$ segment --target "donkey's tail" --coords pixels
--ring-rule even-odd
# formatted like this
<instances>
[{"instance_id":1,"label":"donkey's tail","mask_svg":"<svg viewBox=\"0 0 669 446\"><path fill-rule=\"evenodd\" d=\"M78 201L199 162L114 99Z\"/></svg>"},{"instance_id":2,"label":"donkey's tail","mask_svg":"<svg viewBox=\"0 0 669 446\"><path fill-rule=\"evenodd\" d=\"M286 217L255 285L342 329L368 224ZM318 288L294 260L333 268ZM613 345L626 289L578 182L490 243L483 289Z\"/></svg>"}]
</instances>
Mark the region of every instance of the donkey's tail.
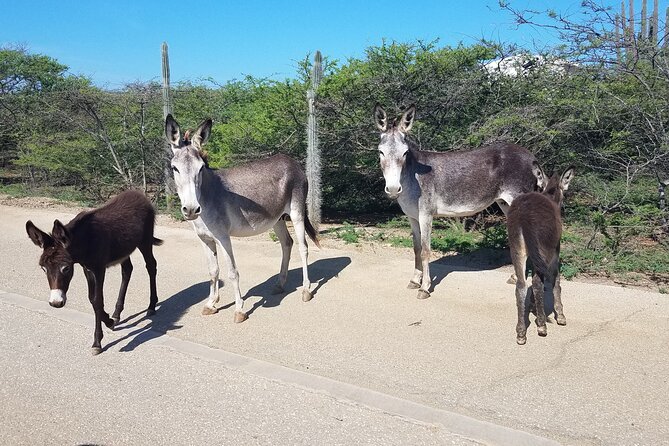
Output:
<instances>
[{"instance_id":1,"label":"donkey's tail","mask_svg":"<svg viewBox=\"0 0 669 446\"><path fill-rule=\"evenodd\" d=\"M162 245L164 241L160 239L153 237L153 239L152 243L154 246L158 246Z\"/></svg>"},{"instance_id":2,"label":"donkey's tail","mask_svg":"<svg viewBox=\"0 0 669 446\"><path fill-rule=\"evenodd\" d=\"M320 250L321 248L318 238L318 235L315 229L306 215L304 219L305 228L306 232L311 239Z\"/></svg>"}]
</instances>

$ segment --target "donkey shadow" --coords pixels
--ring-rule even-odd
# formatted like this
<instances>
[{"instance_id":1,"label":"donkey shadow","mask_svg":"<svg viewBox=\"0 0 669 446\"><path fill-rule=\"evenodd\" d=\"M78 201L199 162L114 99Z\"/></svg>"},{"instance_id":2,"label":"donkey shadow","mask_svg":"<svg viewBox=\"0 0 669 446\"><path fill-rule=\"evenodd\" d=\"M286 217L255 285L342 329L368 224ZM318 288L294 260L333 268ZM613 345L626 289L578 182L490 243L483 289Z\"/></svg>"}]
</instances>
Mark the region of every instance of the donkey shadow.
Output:
<instances>
[{"instance_id":1,"label":"donkey shadow","mask_svg":"<svg viewBox=\"0 0 669 446\"><path fill-rule=\"evenodd\" d=\"M192 285L161 301L157 305L157 313L152 316L146 316L146 311L141 311L126 317L117 325L119 329L127 330L136 327L146 320L151 320L149 324L144 325L105 345L103 351L127 340L130 341L119 350L123 352L131 351L140 345L163 335L172 330L177 330L183 327L176 324L191 307L207 299L209 292L209 281ZM271 291L277 280L276 274L264 282L251 288L243 298L245 300L254 295L262 298L246 311L248 316L260 307L274 307L279 306L286 295L295 291L301 286L302 276L302 268L289 269L284 293L272 295ZM316 298L316 292L331 279L338 276L341 271L351 263L351 259L347 257L335 257L337 258L320 259L309 265L310 280L317 285L312 291ZM229 308L234 305L234 301L219 308L219 310Z\"/></svg>"},{"instance_id":2,"label":"donkey shadow","mask_svg":"<svg viewBox=\"0 0 669 446\"><path fill-rule=\"evenodd\" d=\"M508 248L504 249L483 248L469 253L460 253L450 256L445 256L430 263L430 272L432 276L432 282L431 291L440 284L443 279L453 272L464 271L482 271L493 270L503 266L511 264L510 252Z\"/></svg>"},{"instance_id":3,"label":"donkey shadow","mask_svg":"<svg viewBox=\"0 0 669 446\"><path fill-rule=\"evenodd\" d=\"M129 343L121 348L122 352L131 351L143 343L163 335L172 330L177 330L183 327L176 324L190 308L208 297L209 289L209 281L195 284L157 303L157 312L151 316L147 316L145 309L126 317L117 324L115 328L125 330L133 328L148 320L150 323L130 332L119 338L110 342L103 347L104 351L126 340L131 339Z\"/></svg>"},{"instance_id":4,"label":"donkey shadow","mask_svg":"<svg viewBox=\"0 0 669 446\"><path fill-rule=\"evenodd\" d=\"M251 288L242 299L246 301L248 299L255 296L262 297L245 313L249 316L255 312L259 307L270 308L279 306L283 300L288 294L292 293L302 286L302 267L289 270L287 277L286 284L282 293L272 294L272 290L278 279L278 275L273 276L262 283ZM309 276L312 283L316 283L316 287L311 290L315 298L319 289L333 278L337 277L351 262L350 257L337 257L333 258L321 259L309 264ZM234 301L218 309L226 309L234 306Z\"/></svg>"}]
</instances>

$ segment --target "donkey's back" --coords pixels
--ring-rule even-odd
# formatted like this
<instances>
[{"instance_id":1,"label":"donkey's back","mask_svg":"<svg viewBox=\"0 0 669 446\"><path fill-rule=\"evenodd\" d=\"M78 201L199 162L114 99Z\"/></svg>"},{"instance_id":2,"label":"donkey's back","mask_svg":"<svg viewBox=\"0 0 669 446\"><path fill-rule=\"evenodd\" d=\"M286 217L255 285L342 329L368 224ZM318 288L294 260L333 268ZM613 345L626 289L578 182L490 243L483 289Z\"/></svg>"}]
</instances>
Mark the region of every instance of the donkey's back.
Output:
<instances>
[{"instance_id":1,"label":"donkey's back","mask_svg":"<svg viewBox=\"0 0 669 446\"><path fill-rule=\"evenodd\" d=\"M82 240L82 249L92 256L101 261L112 262L125 258L139 246L157 244L161 242L153 237L155 220L155 211L151 203L141 191L129 190L121 193L111 199L102 206L94 210L82 212L67 224L68 228L76 238Z\"/></svg>"},{"instance_id":2,"label":"donkey's back","mask_svg":"<svg viewBox=\"0 0 669 446\"><path fill-rule=\"evenodd\" d=\"M536 159L528 150L515 144L500 143L469 151L459 152L417 152L416 157L418 161L416 178L423 192L431 192L436 209L432 210L435 215L452 216L462 216L471 215L480 211L497 201L505 212L507 208L503 205L510 205L518 195L536 190L537 180L532 171L532 166Z\"/></svg>"}]
</instances>

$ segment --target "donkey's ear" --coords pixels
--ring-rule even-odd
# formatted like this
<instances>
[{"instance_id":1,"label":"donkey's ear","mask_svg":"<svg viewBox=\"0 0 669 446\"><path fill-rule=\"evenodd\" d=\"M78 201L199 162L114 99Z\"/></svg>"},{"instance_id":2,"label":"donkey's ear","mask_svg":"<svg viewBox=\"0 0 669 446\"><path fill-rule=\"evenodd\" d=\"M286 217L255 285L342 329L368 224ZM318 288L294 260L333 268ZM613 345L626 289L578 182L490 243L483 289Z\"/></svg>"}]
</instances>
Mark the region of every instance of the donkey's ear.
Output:
<instances>
[{"instance_id":1,"label":"donkey's ear","mask_svg":"<svg viewBox=\"0 0 669 446\"><path fill-rule=\"evenodd\" d=\"M543 170L537 161L533 161L532 168L532 172L536 178L537 183L536 183L539 190L542 191L546 188L547 184L547 179L545 174Z\"/></svg>"},{"instance_id":2,"label":"donkey's ear","mask_svg":"<svg viewBox=\"0 0 669 446\"><path fill-rule=\"evenodd\" d=\"M401 116L398 128L403 133L408 133L412 127L414 120L415 116L416 108L415 104L411 104L407 110Z\"/></svg>"},{"instance_id":3,"label":"donkey's ear","mask_svg":"<svg viewBox=\"0 0 669 446\"><path fill-rule=\"evenodd\" d=\"M388 120L387 115L385 111L378 102L376 104L374 110L374 121L378 129L382 132L387 131L388 127Z\"/></svg>"},{"instance_id":4,"label":"donkey's ear","mask_svg":"<svg viewBox=\"0 0 669 446\"><path fill-rule=\"evenodd\" d=\"M199 148L206 143L209 138L211 133L212 123L212 119L208 118L202 122L198 128L194 133L192 137L192 143L195 147Z\"/></svg>"},{"instance_id":5,"label":"donkey's ear","mask_svg":"<svg viewBox=\"0 0 669 446\"><path fill-rule=\"evenodd\" d=\"M33 242L36 245L41 248L44 248L53 245L54 241L50 235L42 231L33 224L29 219L26 223L26 230L29 237Z\"/></svg>"},{"instance_id":6,"label":"donkey's ear","mask_svg":"<svg viewBox=\"0 0 669 446\"><path fill-rule=\"evenodd\" d=\"M570 183L574 176L574 170L575 170L574 166L569 166L563 173L560 178L560 185L562 189L566 191L567 190Z\"/></svg>"},{"instance_id":7,"label":"donkey's ear","mask_svg":"<svg viewBox=\"0 0 669 446\"><path fill-rule=\"evenodd\" d=\"M59 243L65 247L68 247L71 239L69 232L65 227L59 220L55 220L52 231L52 235L54 240Z\"/></svg>"},{"instance_id":8,"label":"donkey's ear","mask_svg":"<svg viewBox=\"0 0 669 446\"><path fill-rule=\"evenodd\" d=\"M165 135L173 151L179 148L180 140L181 142L180 126L170 113L168 114L165 121Z\"/></svg>"}]
</instances>

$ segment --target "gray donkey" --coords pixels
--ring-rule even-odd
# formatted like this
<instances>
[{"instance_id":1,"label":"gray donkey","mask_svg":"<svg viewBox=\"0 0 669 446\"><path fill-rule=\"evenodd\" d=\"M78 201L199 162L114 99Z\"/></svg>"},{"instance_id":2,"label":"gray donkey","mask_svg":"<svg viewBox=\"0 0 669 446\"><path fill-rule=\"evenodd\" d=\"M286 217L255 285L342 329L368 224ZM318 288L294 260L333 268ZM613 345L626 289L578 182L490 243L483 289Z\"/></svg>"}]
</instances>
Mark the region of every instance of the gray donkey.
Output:
<instances>
[{"instance_id":1,"label":"gray donkey","mask_svg":"<svg viewBox=\"0 0 669 446\"><path fill-rule=\"evenodd\" d=\"M544 181L545 175L540 166L535 165L535 174L546 186L542 193L534 192L519 196L510 207L507 217L507 225L511 255L517 279L515 292L517 304L518 316L516 331L518 345L526 344L526 304L533 305L536 316L537 329L540 336L547 336L546 317L544 303L544 292L552 294L557 325L567 325L561 298L560 273L560 241L562 230L561 210L563 199L563 192L567 190L570 183L574 176L574 167L569 167L559 176L555 173L548 181ZM533 278L531 288L526 285L526 265L529 261L532 267Z\"/></svg>"},{"instance_id":2,"label":"gray donkey","mask_svg":"<svg viewBox=\"0 0 669 446\"><path fill-rule=\"evenodd\" d=\"M374 112L374 118L377 128L381 131L379 149L380 163L385 181L385 192L392 199L396 199L404 213L408 216L411 225L415 260L414 274L408 285L409 289L419 289L417 298L422 299L430 297L431 279L429 269L432 220L434 216L453 217L469 216L481 211L496 202L505 214L516 196L534 191L539 184L531 168L537 160L529 151L517 145L502 143L466 152L435 152L419 150L416 144L407 136L413 125L416 109L412 104L398 120L390 121L382 107L377 103Z\"/></svg>"},{"instance_id":3,"label":"gray donkey","mask_svg":"<svg viewBox=\"0 0 669 446\"><path fill-rule=\"evenodd\" d=\"M288 216L293 223L302 260L303 276L302 301L309 301L312 297L307 265L308 251L305 235L305 231L318 247L317 233L307 217L305 207L308 185L306 177L298 163L286 155L277 155L232 168L213 170L208 167L206 155L202 150L211 133L212 119L205 119L189 139L188 134L182 139L179 125L172 116L167 115L165 125L165 133L174 153L171 164L184 218L189 220L202 243L209 266L210 280L210 291L209 298L201 313L205 315L217 313L219 269L216 242L220 244L235 298L235 308L234 321L240 323L248 318L243 311L243 302L240 291L238 274L233 254L230 236L243 237L260 234L273 228L281 244L282 258L278 282L272 292L280 294L284 290L293 241L288 232L285 221Z\"/></svg>"}]
</instances>

